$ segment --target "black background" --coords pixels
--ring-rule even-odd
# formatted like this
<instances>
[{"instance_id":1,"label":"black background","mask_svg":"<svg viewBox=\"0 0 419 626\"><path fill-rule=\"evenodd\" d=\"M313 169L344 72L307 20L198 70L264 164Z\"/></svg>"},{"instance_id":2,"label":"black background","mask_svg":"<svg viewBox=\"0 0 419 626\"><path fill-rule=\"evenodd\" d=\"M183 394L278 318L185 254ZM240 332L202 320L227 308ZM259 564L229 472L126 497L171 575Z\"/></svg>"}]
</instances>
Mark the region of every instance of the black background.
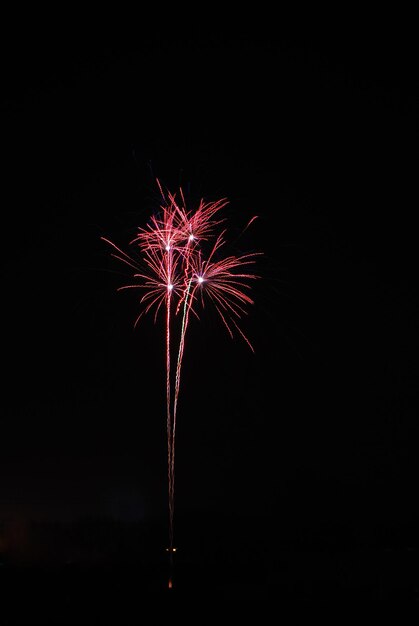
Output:
<instances>
[{"instance_id":1,"label":"black background","mask_svg":"<svg viewBox=\"0 0 419 626\"><path fill-rule=\"evenodd\" d=\"M344 550L357 546L415 550L417 545L417 260L416 233L417 44L407 27L309 30L243 30L206 34L191 29L175 37L162 31L150 32L143 23L141 32L92 38L91 33L22 34L5 41L2 59L1 133L2 137L2 350L0 519L3 523L66 522L89 518L156 524L160 545L165 546L167 506L166 467L164 321L147 316L133 329L139 306L137 294L115 291L131 274L111 257L101 235L126 248L137 227L145 225L159 200L156 177L173 192L182 187L190 200L229 198L226 214L232 241L253 215L259 217L235 244L237 252L262 251L252 295L256 301L242 325L256 349L254 355L241 340L232 340L212 313L191 325L185 354L176 443L176 494L175 537L193 555L229 545L233 553L259 548L265 559L299 547Z\"/></svg>"}]
</instances>

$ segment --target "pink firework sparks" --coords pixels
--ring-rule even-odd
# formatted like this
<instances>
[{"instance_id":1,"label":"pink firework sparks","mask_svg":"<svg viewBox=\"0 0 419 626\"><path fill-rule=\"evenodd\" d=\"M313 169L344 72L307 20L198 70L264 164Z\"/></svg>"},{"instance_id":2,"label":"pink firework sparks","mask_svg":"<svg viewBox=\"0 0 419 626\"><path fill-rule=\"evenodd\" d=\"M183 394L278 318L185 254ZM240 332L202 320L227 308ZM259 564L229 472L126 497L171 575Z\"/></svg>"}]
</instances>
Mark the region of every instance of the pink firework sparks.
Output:
<instances>
[{"instance_id":1,"label":"pink firework sparks","mask_svg":"<svg viewBox=\"0 0 419 626\"><path fill-rule=\"evenodd\" d=\"M246 270L261 253L221 256L226 242L226 230L217 233L217 228L226 220L219 217L219 211L228 204L225 198L209 203L201 199L197 208L188 210L181 188L177 195L170 192L165 193L157 180L162 199L159 213L151 218L146 228L139 228L136 236L129 244L138 246L142 257L142 267L129 255L107 238L101 238L112 247L112 256L126 264L134 270L132 283L121 286L117 290L136 289L142 291L140 302L142 309L134 322L135 327L141 317L153 310L155 322L160 311L165 310L166 342L166 403L168 456L169 554L174 553L174 511L175 439L181 368L184 354L186 335L191 313L199 319L199 309L204 309L207 301L213 305L231 337L237 332L254 352L253 346L241 328L240 321L247 312L247 306L255 304L249 294L251 282L259 276ZM176 369L173 382L171 369L172 333L172 312L175 316L180 315ZM245 231L255 219L256 215L248 222Z\"/></svg>"}]
</instances>

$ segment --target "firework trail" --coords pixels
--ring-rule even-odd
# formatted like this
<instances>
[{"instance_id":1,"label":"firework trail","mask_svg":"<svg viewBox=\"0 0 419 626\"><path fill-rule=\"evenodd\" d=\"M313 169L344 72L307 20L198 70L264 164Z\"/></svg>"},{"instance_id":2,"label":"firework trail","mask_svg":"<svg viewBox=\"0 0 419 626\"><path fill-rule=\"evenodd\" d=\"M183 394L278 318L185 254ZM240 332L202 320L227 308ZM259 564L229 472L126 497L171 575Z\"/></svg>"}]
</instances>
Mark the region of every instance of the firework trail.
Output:
<instances>
[{"instance_id":1,"label":"firework trail","mask_svg":"<svg viewBox=\"0 0 419 626\"><path fill-rule=\"evenodd\" d=\"M135 282L119 287L118 291L128 289L139 289L145 291L139 300L142 308L134 323L135 328L141 317L154 309L154 321L163 309L165 316L166 363L166 404L168 472L169 544L168 550L171 556L174 550L175 440L177 413L186 334L191 314L199 319L198 308L204 309L206 301L214 306L229 334L233 338L237 332L253 352L253 346L240 327L240 320L246 313L246 307L255 303L249 295L250 282L259 276L242 269L256 262L256 257L262 253L252 253L239 256L230 255L223 257L221 253L226 241L226 228L217 234L217 228L226 221L217 214L229 203L225 198L212 202L204 202L203 198L195 210L187 208L182 189L177 193L165 192L157 179L162 201L157 213L151 217L147 227L138 228L137 235L130 241L130 245L137 245L143 257L141 266L129 255L107 238L101 237L112 249L112 256L133 268ZM172 377L172 324L175 317L180 316L176 365L173 382ZM243 232L256 219L256 215L248 223Z\"/></svg>"}]
</instances>

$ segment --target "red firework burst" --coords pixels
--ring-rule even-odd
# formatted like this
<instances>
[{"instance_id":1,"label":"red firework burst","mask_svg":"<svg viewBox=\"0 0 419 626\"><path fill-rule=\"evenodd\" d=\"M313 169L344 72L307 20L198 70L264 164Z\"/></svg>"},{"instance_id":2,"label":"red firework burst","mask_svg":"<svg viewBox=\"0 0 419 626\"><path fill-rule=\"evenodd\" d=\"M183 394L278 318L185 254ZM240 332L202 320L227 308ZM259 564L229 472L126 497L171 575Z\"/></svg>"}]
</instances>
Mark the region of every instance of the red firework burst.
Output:
<instances>
[{"instance_id":1,"label":"red firework burst","mask_svg":"<svg viewBox=\"0 0 419 626\"><path fill-rule=\"evenodd\" d=\"M225 198L212 202L206 202L202 199L196 209L188 209L181 188L177 195L170 192L165 193L157 180L162 199L158 214L152 217L146 227L139 228L136 236L129 244L138 246L141 254L142 266L109 239L102 237L113 249L112 256L123 262L133 269L135 282L121 286L118 290L139 289L144 292L140 299L142 308L135 321L136 326L141 317L154 309L155 321L160 310L165 310L166 328L166 396L168 459L169 524L169 553L173 552L174 495L175 439L181 368L184 352L186 334L191 313L199 318L199 309L208 301L214 306L232 339L237 331L253 352L253 346L241 328L239 321L254 302L249 294L251 281L259 277L244 269L256 262L256 258L260 253L221 256L226 242L226 229L217 234L217 228L226 220L219 217L219 213L228 203ZM171 378L171 361L172 343L171 324L173 311L177 316L182 310L174 382ZM254 221L254 216L244 230ZM207 255L204 247L208 247Z\"/></svg>"}]
</instances>

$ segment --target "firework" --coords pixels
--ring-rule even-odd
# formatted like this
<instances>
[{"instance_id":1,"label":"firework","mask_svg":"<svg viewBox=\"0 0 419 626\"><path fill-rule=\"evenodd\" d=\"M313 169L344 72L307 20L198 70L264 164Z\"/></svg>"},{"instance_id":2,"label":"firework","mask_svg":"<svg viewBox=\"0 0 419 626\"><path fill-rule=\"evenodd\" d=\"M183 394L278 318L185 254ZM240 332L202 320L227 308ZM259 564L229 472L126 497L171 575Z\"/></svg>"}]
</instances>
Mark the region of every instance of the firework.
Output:
<instances>
[{"instance_id":1,"label":"firework","mask_svg":"<svg viewBox=\"0 0 419 626\"><path fill-rule=\"evenodd\" d=\"M169 542L168 552L171 556L174 551L175 438L182 363L184 355L186 334L191 314L199 319L199 310L203 310L207 303L213 305L229 334L233 339L237 332L253 352L253 346L241 328L240 321L254 301L249 294L251 281L259 277L248 270L260 253L252 253L235 256L222 254L226 243L226 229L218 230L225 220L218 214L228 203L225 197L212 203L201 200L195 209L187 208L182 189L176 194L164 191L157 179L162 201L158 211L145 227L139 227L136 235L129 243L139 248L141 265L106 237L101 238L112 247L112 256L126 264L134 271L131 284L119 286L118 290L137 289L143 292L140 298L141 309L134 323L135 327L142 316L154 310L154 321L160 312L164 312L166 349L166 402L168 474ZM172 335L173 318L179 318L176 367L172 372L172 355L174 339ZM244 230L255 220L254 216Z\"/></svg>"}]
</instances>

